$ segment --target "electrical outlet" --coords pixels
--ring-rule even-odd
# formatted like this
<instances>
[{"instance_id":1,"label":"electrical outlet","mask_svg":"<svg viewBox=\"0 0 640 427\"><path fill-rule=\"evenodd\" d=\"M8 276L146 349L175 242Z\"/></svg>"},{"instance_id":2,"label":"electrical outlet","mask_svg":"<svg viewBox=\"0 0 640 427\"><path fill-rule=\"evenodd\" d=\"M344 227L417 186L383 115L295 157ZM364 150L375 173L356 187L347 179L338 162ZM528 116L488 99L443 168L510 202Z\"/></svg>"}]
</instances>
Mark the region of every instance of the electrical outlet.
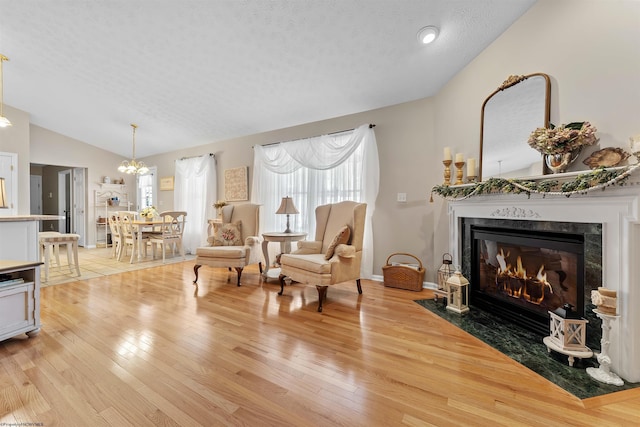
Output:
<instances>
[{"instance_id":1,"label":"electrical outlet","mask_svg":"<svg viewBox=\"0 0 640 427\"><path fill-rule=\"evenodd\" d=\"M405 193L397 193L397 201L399 202L403 202L403 203L407 201L407 194Z\"/></svg>"}]
</instances>

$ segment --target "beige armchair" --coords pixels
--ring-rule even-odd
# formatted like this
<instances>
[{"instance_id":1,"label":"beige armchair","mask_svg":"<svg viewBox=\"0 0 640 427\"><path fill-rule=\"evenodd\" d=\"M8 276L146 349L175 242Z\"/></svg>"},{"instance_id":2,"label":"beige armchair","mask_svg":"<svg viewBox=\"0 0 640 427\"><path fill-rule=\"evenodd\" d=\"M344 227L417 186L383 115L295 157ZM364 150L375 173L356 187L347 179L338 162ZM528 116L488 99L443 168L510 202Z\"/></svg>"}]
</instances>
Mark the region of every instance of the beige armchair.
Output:
<instances>
[{"instance_id":1,"label":"beige armchair","mask_svg":"<svg viewBox=\"0 0 640 427\"><path fill-rule=\"evenodd\" d=\"M280 259L281 273L279 277L281 288L279 295L283 294L286 276L294 281L309 284L315 284L318 291L319 302L317 311L321 312L328 286L351 280L356 280L358 294L362 293L360 281L360 270L365 222L366 204L348 201L320 206L316 208L316 233L314 241L304 241L298 242L298 249L290 254L282 254Z\"/></svg>"},{"instance_id":2,"label":"beige armchair","mask_svg":"<svg viewBox=\"0 0 640 427\"><path fill-rule=\"evenodd\" d=\"M237 272L237 286L240 286L241 275L244 267L251 264L258 264L260 272L262 274L262 255L259 234L259 221L260 205L247 203L239 205L229 205L222 208L222 224L214 224L210 221L208 236L208 246L197 248L194 270L195 275L194 284L198 279L198 270L203 265L220 268L234 268Z\"/></svg>"}]
</instances>

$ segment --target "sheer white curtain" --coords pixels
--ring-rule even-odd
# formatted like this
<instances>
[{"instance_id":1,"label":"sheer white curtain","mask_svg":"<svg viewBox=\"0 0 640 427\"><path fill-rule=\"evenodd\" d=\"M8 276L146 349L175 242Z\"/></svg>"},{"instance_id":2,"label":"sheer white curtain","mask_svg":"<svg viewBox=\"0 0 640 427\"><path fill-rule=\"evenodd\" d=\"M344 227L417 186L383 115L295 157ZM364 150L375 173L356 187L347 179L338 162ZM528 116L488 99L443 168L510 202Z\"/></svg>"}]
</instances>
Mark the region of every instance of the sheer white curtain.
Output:
<instances>
[{"instance_id":1,"label":"sheer white curtain","mask_svg":"<svg viewBox=\"0 0 640 427\"><path fill-rule=\"evenodd\" d=\"M197 157L175 160L174 210L187 212L183 240L183 245L186 253L195 253L196 248L206 244L208 219L213 217L212 206L216 198L217 187L215 159L211 154Z\"/></svg>"},{"instance_id":2,"label":"sheer white curtain","mask_svg":"<svg viewBox=\"0 0 640 427\"><path fill-rule=\"evenodd\" d=\"M291 196L300 214L290 216L291 229L309 232L309 238L313 239L315 232L315 208L320 205L347 200L367 203L367 209L361 270L361 277L368 278L372 277L373 255L373 237L371 219L373 215L379 186L379 165L377 145L374 130L367 123L351 131L265 146L254 146L254 162L252 188L252 202L263 205L263 223L260 228L265 231L285 230L285 215L275 215L282 197Z\"/></svg>"}]
</instances>

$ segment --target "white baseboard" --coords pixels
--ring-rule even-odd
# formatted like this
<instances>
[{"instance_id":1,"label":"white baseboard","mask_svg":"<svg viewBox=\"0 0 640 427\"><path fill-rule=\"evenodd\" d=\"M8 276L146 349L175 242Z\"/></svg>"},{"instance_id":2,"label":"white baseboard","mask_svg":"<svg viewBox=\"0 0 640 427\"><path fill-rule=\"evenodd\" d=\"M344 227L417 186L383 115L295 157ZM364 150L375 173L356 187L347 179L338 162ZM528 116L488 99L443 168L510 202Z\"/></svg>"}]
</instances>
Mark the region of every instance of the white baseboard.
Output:
<instances>
[{"instance_id":1,"label":"white baseboard","mask_svg":"<svg viewBox=\"0 0 640 427\"><path fill-rule=\"evenodd\" d=\"M432 282L423 282L423 289L437 289L437 284ZM371 280L377 281L379 282L383 282L384 280L383 276L379 275L372 275Z\"/></svg>"}]
</instances>

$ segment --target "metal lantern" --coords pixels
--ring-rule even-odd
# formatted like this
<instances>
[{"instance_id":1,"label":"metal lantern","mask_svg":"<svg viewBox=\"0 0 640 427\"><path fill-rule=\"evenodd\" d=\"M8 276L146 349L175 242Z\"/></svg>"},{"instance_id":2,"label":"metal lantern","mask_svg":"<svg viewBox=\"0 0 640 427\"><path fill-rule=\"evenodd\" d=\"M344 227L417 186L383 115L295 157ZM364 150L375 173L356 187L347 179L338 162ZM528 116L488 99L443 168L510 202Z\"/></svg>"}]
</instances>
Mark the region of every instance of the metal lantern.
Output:
<instances>
[{"instance_id":1,"label":"metal lantern","mask_svg":"<svg viewBox=\"0 0 640 427\"><path fill-rule=\"evenodd\" d=\"M446 281L448 292L446 309L460 314L465 313L469 311L469 281L463 276L459 270L456 270L450 278Z\"/></svg>"},{"instance_id":2,"label":"metal lantern","mask_svg":"<svg viewBox=\"0 0 640 427\"><path fill-rule=\"evenodd\" d=\"M446 298L448 293L447 281L455 271L452 268L452 257L448 252L443 255L442 263L437 272L437 290L434 291L435 299L437 302L438 297Z\"/></svg>"}]
</instances>

